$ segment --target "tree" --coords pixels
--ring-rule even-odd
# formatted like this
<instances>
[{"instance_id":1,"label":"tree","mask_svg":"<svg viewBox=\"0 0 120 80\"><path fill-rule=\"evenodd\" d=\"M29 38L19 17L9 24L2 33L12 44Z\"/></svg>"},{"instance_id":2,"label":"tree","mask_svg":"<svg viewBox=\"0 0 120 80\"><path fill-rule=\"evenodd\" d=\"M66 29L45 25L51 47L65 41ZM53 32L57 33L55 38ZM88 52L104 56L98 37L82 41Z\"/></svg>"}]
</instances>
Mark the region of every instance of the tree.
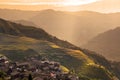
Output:
<instances>
[{"instance_id":1,"label":"tree","mask_svg":"<svg viewBox=\"0 0 120 80\"><path fill-rule=\"evenodd\" d=\"M5 74L4 72L0 71L0 78L3 80L4 80L5 76L6 76L6 72Z\"/></svg>"},{"instance_id":2,"label":"tree","mask_svg":"<svg viewBox=\"0 0 120 80\"><path fill-rule=\"evenodd\" d=\"M28 80L33 80L31 73L30 75L29 73Z\"/></svg>"}]
</instances>

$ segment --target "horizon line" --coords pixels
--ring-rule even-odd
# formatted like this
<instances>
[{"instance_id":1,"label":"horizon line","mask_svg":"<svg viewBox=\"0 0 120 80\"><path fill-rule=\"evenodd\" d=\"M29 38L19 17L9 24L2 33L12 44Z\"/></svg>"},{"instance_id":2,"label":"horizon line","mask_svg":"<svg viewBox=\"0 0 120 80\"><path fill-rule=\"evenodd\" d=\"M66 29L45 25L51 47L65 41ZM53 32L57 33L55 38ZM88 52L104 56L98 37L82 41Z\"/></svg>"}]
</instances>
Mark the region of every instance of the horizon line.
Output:
<instances>
[{"instance_id":1,"label":"horizon line","mask_svg":"<svg viewBox=\"0 0 120 80\"><path fill-rule=\"evenodd\" d=\"M37 10L29 10L17 9L12 9L4 8L0 8L0 9L5 10L12 10L25 11L33 11L37 12L47 10L59 11L64 12L80 12L84 11L93 12L104 14L119 13L120 13L120 11L116 11L106 12L97 11L89 10L79 10L75 11L63 10L58 10L49 8L45 9ZM27 6L27 5L26 4L26 6Z\"/></svg>"}]
</instances>

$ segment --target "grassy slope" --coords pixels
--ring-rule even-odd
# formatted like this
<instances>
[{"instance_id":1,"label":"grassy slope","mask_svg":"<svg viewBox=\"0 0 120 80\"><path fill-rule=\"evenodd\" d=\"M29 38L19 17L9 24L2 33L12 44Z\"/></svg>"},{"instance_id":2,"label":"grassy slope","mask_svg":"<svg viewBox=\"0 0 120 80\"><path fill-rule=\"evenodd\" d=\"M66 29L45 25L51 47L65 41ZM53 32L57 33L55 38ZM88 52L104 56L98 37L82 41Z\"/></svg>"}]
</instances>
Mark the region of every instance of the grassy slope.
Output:
<instances>
[{"instance_id":1,"label":"grassy slope","mask_svg":"<svg viewBox=\"0 0 120 80\"><path fill-rule=\"evenodd\" d=\"M86 76L91 79L96 78L98 79L100 77L101 80L111 80L111 78L110 73L106 73L106 69L103 69L102 67L103 72L102 74L100 73L99 75L99 71L96 70L100 70L101 72L101 68L97 66L93 60L92 60L79 48L66 41L61 40L49 34L42 29L41 28L37 28L30 26L26 26L18 24L8 21L1 19L0 20L0 33L5 33L0 35L0 43L1 49L0 47L0 52L8 57L12 60L19 61L24 59L24 57L29 56L38 55L38 54L46 57L50 60L58 61L59 62L64 66L71 70L73 70L74 68L75 71L80 73L80 76L83 75L86 77ZM14 35L15 36L10 36L10 35ZM95 66L95 68L93 67L91 66ZM92 72L92 74L90 73L88 72ZM78 48L80 50L77 50ZM7 34L9 35L4 35ZM92 75L87 75L90 74ZM75 48L76 50L74 50ZM15 37L16 36L18 37ZM34 39L31 39L32 38ZM88 71L85 71L86 70ZM105 74L107 75L104 75Z\"/></svg>"},{"instance_id":2,"label":"grassy slope","mask_svg":"<svg viewBox=\"0 0 120 80\"><path fill-rule=\"evenodd\" d=\"M4 34L0 34L0 53L1 53L5 55L9 58L13 60L19 60L17 61L24 59L23 57L25 57L29 55L29 56L38 55L38 53L43 56L47 57L48 59L60 62L61 64L71 70L74 69L81 74L79 75L82 76L93 79L93 78L105 80L110 80L111 78L111 73L108 73L108 70L101 66L95 64L93 60L92 60L86 55L81 51L77 50L67 49L69 48L63 48L59 46L58 46L53 43L43 40L36 40L31 38L23 37L17 37L9 35Z\"/></svg>"},{"instance_id":3,"label":"grassy slope","mask_svg":"<svg viewBox=\"0 0 120 80\"><path fill-rule=\"evenodd\" d=\"M9 35L4 34L0 34L0 53L3 54L12 60L18 61L22 60L27 56L31 56L38 55L38 53L30 48L28 48L30 47L26 45L30 45L28 44L32 42L35 43L33 42L34 40L35 39L31 39L23 37L19 38L21 37L17 37Z\"/></svg>"}]
</instances>

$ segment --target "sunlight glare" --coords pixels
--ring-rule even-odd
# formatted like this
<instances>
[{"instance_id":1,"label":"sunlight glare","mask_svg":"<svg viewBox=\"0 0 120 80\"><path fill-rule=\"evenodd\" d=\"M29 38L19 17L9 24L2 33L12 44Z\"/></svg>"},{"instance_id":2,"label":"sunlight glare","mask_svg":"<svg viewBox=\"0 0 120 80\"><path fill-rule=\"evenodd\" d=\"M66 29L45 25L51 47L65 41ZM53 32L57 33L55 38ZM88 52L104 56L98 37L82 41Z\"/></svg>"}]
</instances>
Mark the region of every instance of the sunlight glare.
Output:
<instances>
[{"instance_id":1,"label":"sunlight glare","mask_svg":"<svg viewBox=\"0 0 120 80\"><path fill-rule=\"evenodd\" d=\"M64 3L65 6L72 6L70 5L75 6L86 4L98 1L99 0L65 0Z\"/></svg>"}]
</instances>

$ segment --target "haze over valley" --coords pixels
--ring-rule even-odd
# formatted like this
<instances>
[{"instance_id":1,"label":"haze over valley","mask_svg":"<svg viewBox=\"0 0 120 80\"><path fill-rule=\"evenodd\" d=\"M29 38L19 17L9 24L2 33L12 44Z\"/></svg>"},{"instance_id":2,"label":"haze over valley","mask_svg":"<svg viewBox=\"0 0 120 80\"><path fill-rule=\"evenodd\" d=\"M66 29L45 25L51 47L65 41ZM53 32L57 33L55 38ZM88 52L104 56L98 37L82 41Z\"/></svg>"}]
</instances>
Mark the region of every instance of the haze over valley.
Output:
<instances>
[{"instance_id":1,"label":"haze over valley","mask_svg":"<svg viewBox=\"0 0 120 80\"><path fill-rule=\"evenodd\" d=\"M86 11L70 12L66 12L51 10L51 9L39 11L25 11L15 10L1 9L0 12L0 17L5 19L12 20L14 22L18 22L22 24L26 24L26 22L29 22L29 25L36 25L37 27L45 29L48 33L53 34L55 36L59 37L61 39L66 40L78 46L82 46L83 45L88 41L92 39L92 38L96 36L100 33L104 32L110 29L112 29L119 26L120 24L120 13L111 13L107 14L95 12L90 11ZM68 30L65 29L67 28ZM30 24L31 23L33 24Z\"/></svg>"}]
</instances>

